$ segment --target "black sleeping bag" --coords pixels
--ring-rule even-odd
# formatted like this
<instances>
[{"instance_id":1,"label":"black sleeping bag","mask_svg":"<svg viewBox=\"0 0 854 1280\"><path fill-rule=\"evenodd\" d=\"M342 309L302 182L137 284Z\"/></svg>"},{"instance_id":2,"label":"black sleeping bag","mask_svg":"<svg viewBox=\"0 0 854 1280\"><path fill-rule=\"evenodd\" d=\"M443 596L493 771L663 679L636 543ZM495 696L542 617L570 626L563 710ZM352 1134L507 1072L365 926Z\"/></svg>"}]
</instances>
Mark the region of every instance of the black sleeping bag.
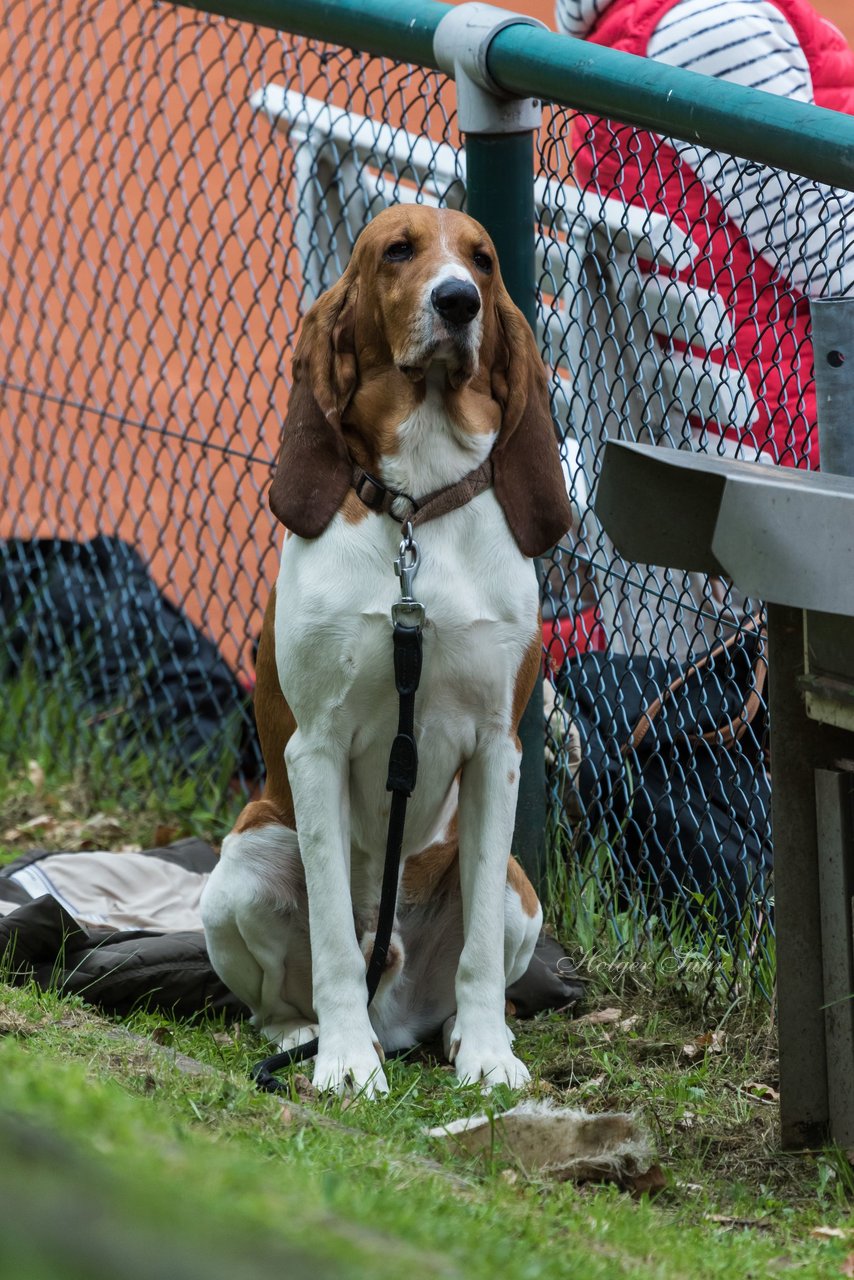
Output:
<instances>
[{"instance_id":1,"label":"black sleeping bag","mask_svg":"<svg viewBox=\"0 0 854 1280\"><path fill-rule=\"evenodd\" d=\"M582 856L604 842L613 850L624 897L643 894L650 910L691 899L695 918L700 898L709 921L729 930L755 895L765 897L765 883L772 866L770 826L770 780L766 769L767 711L764 699L764 637L748 628L728 647L714 650L704 665L683 670L677 664L647 655L629 657L587 653L563 667L556 682L582 738L582 762L576 784L585 818L577 848Z\"/></svg>"},{"instance_id":2,"label":"black sleeping bag","mask_svg":"<svg viewBox=\"0 0 854 1280\"><path fill-rule=\"evenodd\" d=\"M189 772L221 759L229 748L242 773L257 777L260 768L248 697L213 642L161 594L136 550L117 537L100 536L81 543L57 539L0 541L0 678L14 681L29 664L44 687L61 683L70 712L114 726L118 747L130 745L162 760L168 769Z\"/></svg>"}]
</instances>

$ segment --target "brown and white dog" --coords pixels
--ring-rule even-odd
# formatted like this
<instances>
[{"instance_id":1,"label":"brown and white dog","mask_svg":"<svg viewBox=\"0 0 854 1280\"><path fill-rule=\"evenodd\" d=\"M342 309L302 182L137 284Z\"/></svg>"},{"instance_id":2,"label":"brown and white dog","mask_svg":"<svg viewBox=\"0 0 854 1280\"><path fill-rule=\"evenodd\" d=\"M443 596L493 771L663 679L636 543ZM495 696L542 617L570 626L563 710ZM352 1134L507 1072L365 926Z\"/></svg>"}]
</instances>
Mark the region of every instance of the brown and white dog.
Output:
<instances>
[{"instance_id":1,"label":"brown and white dog","mask_svg":"<svg viewBox=\"0 0 854 1280\"><path fill-rule=\"evenodd\" d=\"M545 371L529 328L503 286L492 242L480 224L458 212L399 205L383 212L361 233L342 279L310 309L296 350L293 387L270 504L287 529L276 590L268 606L258 655L255 712L268 774L263 798L247 805L229 836L202 900L210 959L226 983L250 1006L265 1036L285 1049L320 1034L313 1083L323 1089L387 1092L382 1051L406 1047L441 1030L459 1080L521 1086L528 1078L504 1020L504 989L526 970L540 929L541 907L521 867L509 856L519 777L518 721L542 666L537 576L531 559L559 541L571 519L550 411ZM468 503L416 528L422 557L414 594L426 607L423 672L416 710L419 776L407 815L398 911L389 964L369 1011L364 974L376 926L388 818L387 763L399 713L392 664L390 608L401 592L392 567L409 503L396 499L393 517L367 508L352 488L354 462L391 489L417 498L460 480L491 455L494 483Z\"/></svg>"}]
</instances>

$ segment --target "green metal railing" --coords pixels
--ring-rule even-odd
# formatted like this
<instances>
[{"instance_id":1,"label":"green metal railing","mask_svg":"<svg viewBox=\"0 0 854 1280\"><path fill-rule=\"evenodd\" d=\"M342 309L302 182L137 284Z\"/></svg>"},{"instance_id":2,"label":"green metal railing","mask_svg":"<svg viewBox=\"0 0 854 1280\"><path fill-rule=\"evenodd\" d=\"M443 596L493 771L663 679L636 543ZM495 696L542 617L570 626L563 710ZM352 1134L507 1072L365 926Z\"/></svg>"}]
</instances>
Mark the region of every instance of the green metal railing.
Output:
<instances>
[{"instance_id":1,"label":"green metal railing","mask_svg":"<svg viewBox=\"0 0 854 1280\"><path fill-rule=\"evenodd\" d=\"M854 190L854 120L839 113L721 81L527 25L509 26L497 33L488 52L488 69L496 84L508 95L538 98L615 118L672 137ZM187 7L435 69L439 67L432 45L439 22L455 8L435 0L412 0L398 6L383 0L193 0L179 0Z\"/></svg>"}]
</instances>

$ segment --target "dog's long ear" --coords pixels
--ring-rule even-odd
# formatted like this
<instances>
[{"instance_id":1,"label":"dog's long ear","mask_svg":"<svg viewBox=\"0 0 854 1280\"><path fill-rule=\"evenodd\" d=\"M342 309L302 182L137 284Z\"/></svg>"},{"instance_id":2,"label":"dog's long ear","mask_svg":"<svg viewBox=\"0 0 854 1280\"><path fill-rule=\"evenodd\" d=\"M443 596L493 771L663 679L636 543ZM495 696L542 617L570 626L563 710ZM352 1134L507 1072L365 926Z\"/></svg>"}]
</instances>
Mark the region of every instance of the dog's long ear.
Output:
<instances>
[{"instance_id":1,"label":"dog's long ear","mask_svg":"<svg viewBox=\"0 0 854 1280\"><path fill-rule=\"evenodd\" d=\"M358 286L349 271L315 303L305 318L293 361L293 379L279 457L268 500L275 516L292 532L306 539L321 534L341 506L352 480L352 465L342 433L341 418L358 382L354 332Z\"/></svg>"},{"instance_id":2,"label":"dog's long ear","mask_svg":"<svg viewBox=\"0 0 854 1280\"><path fill-rule=\"evenodd\" d=\"M495 492L518 546L525 555L532 557L544 554L565 535L572 521L572 511L567 492L550 408L546 372L530 328L521 312L512 302L501 280L497 280L497 329L492 368L492 396L502 407L502 425L493 452Z\"/></svg>"}]
</instances>

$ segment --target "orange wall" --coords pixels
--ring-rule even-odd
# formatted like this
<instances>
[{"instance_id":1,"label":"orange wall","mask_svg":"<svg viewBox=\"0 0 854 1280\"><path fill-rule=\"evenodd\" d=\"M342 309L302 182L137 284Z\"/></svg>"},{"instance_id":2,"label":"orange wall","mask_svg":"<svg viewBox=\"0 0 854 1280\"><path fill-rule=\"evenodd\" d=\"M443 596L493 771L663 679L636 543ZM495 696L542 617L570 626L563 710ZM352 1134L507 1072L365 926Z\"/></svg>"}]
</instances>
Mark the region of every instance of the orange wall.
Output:
<instances>
[{"instance_id":1,"label":"orange wall","mask_svg":"<svg viewBox=\"0 0 854 1280\"><path fill-rule=\"evenodd\" d=\"M246 670L260 620L280 536L261 498L277 446L288 388L288 357L300 308L301 266L293 249L293 149L247 105L251 90L271 79L457 146L455 127L446 117L453 98L429 78L342 51L317 58L267 32L214 23L172 6L129 6L116 0L13 0L0 18L0 99L4 104L4 145L0 150L0 218L4 227L0 277L0 536L85 537L113 531L142 547L160 584L219 643L228 659ZM851 0L820 0L820 7L854 37ZM552 0L508 0L553 25Z\"/></svg>"},{"instance_id":2,"label":"orange wall","mask_svg":"<svg viewBox=\"0 0 854 1280\"><path fill-rule=\"evenodd\" d=\"M854 45L854 8L850 0L818 0L816 6L821 13L835 23L846 37L849 43Z\"/></svg>"},{"instance_id":3,"label":"orange wall","mask_svg":"<svg viewBox=\"0 0 854 1280\"><path fill-rule=\"evenodd\" d=\"M303 199L293 179L295 147L249 105L254 89L272 82L458 147L451 90L433 73L413 76L408 68L335 49L314 50L268 30L214 21L172 5L127 5L118 0L13 0L0 15L0 100L4 105L4 143L0 151L0 537L88 539L99 533L119 535L138 547L163 591L217 642L227 660L248 674L282 534L264 503L288 397L290 353L302 309L302 270L293 230Z\"/></svg>"}]
</instances>

